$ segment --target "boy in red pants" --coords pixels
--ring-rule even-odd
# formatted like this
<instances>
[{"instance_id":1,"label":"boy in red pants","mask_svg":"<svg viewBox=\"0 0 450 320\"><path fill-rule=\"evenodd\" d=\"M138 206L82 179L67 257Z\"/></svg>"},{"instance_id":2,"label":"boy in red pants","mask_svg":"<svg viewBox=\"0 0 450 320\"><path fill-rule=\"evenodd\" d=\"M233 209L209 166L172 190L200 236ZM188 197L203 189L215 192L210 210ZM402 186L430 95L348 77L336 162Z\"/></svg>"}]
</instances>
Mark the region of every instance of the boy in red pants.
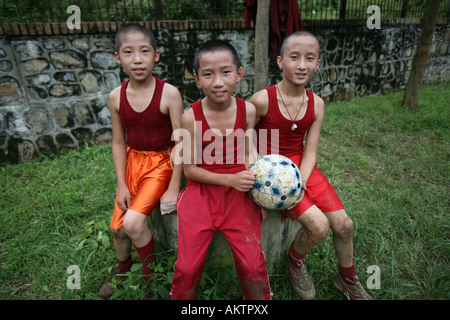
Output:
<instances>
[{"instance_id":1,"label":"boy in red pants","mask_svg":"<svg viewBox=\"0 0 450 320\"><path fill-rule=\"evenodd\" d=\"M154 243L153 236L147 225L148 216L159 203L175 203L178 195L182 173L180 165L171 167L170 152L175 143L171 139L172 131L180 128L183 105L180 93L175 87L153 76L154 64L160 60L153 33L139 24L129 24L122 27L116 34L116 59L130 78L110 93L109 100L113 135L112 150L118 185L115 206L110 226L113 236L115 248L118 255L118 268L102 287L98 293L105 298L112 296L113 290L109 283L114 275L129 271L132 263L130 252L132 243L143 264L143 275L148 277L152 272L147 265L154 261Z\"/></svg>"},{"instance_id":2,"label":"boy in red pants","mask_svg":"<svg viewBox=\"0 0 450 320\"><path fill-rule=\"evenodd\" d=\"M347 214L338 196L331 185L318 169L316 163L317 150L324 113L324 102L321 98L305 88L306 85L320 65L319 54L319 42L315 36L308 32L300 31L289 35L283 42L277 61L280 68L283 72L282 82L255 93L250 100L257 108L257 133L261 130L266 130L268 136L273 134L278 136L279 146L270 146L271 141L260 141L260 145L267 145L269 154L271 147L277 147L279 153L290 158L298 165L306 192L302 193L296 204L286 212L291 219L299 222L302 226L291 245L288 255L288 262L291 282L296 292L305 299L313 299L316 293L314 285L308 274L304 260L307 252L326 238L331 227L333 234L333 239L339 265L339 272L334 281L335 286L347 295L348 299L371 299L357 279L353 259L353 223ZM302 143L306 135L306 144Z\"/></svg>"},{"instance_id":3,"label":"boy in red pants","mask_svg":"<svg viewBox=\"0 0 450 320\"><path fill-rule=\"evenodd\" d=\"M233 96L237 84L244 74L234 47L223 41L213 40L201 45L195 57L195 78L205 94L205 98L193 104L191 108L182 115L182 128L189 131L190 141L183 140L183 153L190 152L190 159L182 165L188 181L187 185L180 195L177 206L178 218L178 250L172 287L172 299L195 299L209 245L216 231L221 231L230 245L243 292L246 299L270 299L270 290L264 255L261 248L260 209L251 199L247 193L252 187L256 176L248 170L249 156L249 145L244 136L245 130L254 128L255 109L252 104ZM226 139L231 135L236 135L237 139ZM198 156L194 159L194 150ZM199 150L194 149L199 144Z\"/></svg>"}]
</instances>

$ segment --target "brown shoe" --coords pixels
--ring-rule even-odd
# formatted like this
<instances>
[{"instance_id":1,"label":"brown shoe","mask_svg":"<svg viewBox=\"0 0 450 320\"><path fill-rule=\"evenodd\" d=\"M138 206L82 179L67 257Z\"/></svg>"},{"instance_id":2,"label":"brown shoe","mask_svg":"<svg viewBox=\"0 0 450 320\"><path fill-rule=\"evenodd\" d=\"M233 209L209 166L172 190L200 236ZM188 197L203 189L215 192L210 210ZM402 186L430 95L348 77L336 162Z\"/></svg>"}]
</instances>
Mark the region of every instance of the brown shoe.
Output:
<instances>
[{"instance_id":1,"label":"brown shoe","mask_svg":"<svg viewBox=\"0 0 450 320\"><path fill-rule=\"evenodd\" d=\"M99 295L103 298L106 299L110 298L113 294L114 293L114 289L110 284L115 276L119 279L122 279L126 277L117 275L122 273L120 271L117 267L116 271L115 269L110 276L102 286L99 291Z\"/></svg>"},{"instance_id":2,"label":"brown shoe","mask_svg":"<svg viewBox=\"0 0 450 320\"><path fill-rule=\"evenodd\" d=\"M336 288L338 288L340 291L344 293L348 300L373 300L373 298L365 291L363 287L359 282L357 276L355 276L351 279L348 280L351 280L354 284L352 285L347 283L339 273L335 278L333 282Z\"/></svg>"},{"instance_id":3,"label":"brown shoe","mask_svg":"<svg viewBox=\"0 0 450 320\"><path fill-rule=\"evenodd\" d=\"M295 291L298 295L304 299L309 300L313 299L315 297L316 291L314 284L307 271L307 268L305 264L303 259L297 260L293 257L294 262L298 267L294 266L294 265L290 258L288 253L288 265L290 273L290 280L293 287Z\"/></svg>"}]
</instances>

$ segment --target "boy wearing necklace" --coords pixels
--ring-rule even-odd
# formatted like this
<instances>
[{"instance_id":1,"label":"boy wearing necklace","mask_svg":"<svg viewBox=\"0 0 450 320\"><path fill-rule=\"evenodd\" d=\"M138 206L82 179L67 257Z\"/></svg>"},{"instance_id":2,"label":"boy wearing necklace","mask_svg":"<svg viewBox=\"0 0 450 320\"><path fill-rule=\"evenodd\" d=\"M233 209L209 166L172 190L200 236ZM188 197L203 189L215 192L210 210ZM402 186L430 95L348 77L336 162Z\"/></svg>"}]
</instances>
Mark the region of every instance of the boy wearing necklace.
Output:
<instances>
[{"instance_id":1,"label":"boy wearing necklace","mask_svg":"<svg viewBox=\"0 0 450 320\"><path fill-rule=\"evenodd\" d=\"M256 107L256 131L267 130L267 137L278 134L278 139L263 141L266 136L259 136L259 145L267 145L267 154L278 147L278 153L288 157L298 165L301 173L304 189L296 203L284 213L291 219L297 221L303 226L297 233L288 253L288 264L290 271L290 279L294 289L303 299L313 299L316 293L313 282L308 274L304 259L308 251L325 240L331 227L333 231L333 239L340 270L334 281L334 285L350 299L371 299L357 279L353 259L353 223L347 214L338 196L329 182L318 169L316 162L317 150L324 113L324 102L321 98L305 88L306 85L320 65L318 40L312 33L300 31L289 35L283 42L277 62L283 73L282 81L254 94L250 100ZM272 146L270 141L279 141L279 146ZM302 143L306 135L305 145Z\"/></svg>"}]
</instances>

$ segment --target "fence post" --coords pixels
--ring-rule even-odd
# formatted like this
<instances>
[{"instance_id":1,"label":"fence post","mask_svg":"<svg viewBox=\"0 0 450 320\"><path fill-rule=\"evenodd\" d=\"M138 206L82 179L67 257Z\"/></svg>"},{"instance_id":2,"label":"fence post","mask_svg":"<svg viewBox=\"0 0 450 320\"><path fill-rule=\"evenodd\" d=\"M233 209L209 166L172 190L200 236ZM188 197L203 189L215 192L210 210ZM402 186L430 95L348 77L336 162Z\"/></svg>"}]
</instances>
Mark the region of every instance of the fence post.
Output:
<instances>
[{"instance_id":1,"label":"fence post","mask_svg":"<svg viewBox=\"0 0 450 320\"><path fill-rule=\"evenodd\" d=\"M450 2L449 0L447 7L446 15L446 19L450 19Z\"/></svg>"},{"instance_id":2,"label":"fence post","mask_svg":"<svg viewBox=\"0 0 450 320\"><path fill-rule=\"evenodd\" d=\"M343 19L342 20L346 18L346 12L347 0L341 0L340 3L339 19Z\"/></svg>"},{"instance_id":3,"label":"fence post","mask_svg":"<svg viewBox=\"0 0 450 320\"><path fill-rule=\"evenodd\" d=\"M409 2L408 0L404 0L402 1L401 14L401 18L406 18L407 13L408 9L408 4L409 6L408 2Z\"/></svg>"},{"instance_id":4,"label":"fence post","mask_svg":"<svg viewBox=\"0 0 450 320\"><path fill-rule=\"evenodd\" d=\"M155 17L157 21L159 20L163 20L163 9L161 0L153 0L154 5L155 9Z\"/></svg>"}]
</instances>

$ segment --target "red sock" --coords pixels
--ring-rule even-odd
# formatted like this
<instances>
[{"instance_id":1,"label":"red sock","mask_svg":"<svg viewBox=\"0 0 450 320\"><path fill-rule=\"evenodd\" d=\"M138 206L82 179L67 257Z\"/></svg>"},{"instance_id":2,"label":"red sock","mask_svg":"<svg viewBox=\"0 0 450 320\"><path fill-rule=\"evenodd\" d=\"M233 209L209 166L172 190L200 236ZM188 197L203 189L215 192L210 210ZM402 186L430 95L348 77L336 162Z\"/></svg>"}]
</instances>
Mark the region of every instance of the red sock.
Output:
<instances>
[{"instance_id":1,"label":"red sock","mask_svg":"<svg viewBox=\"0 0 450 320\"><path fill-rule=\"evenodd\" d=\"M153 237L152 237L148 244L144 246L139 248L135 246L134 246L142 262L143 268L142 274L143 274L146 282L147 282L151 281L149 277L145 277L153 273L153 270L148 267L149 264L155 261L155 259L154 252L155 254L154 245L154 241Z\"/></svg>"},{"instance_id":2,"label":"red sock","mask_svg":"<svg viewBox=\"0 0 450 320\"><path fill-rule=\"evenodd\" d=\"M130 255L129 254L128 258L122 261L120 260L118 260L118 266L120 273L125 273L130 270L132 263L132 256Z\"/></svg>"},{"instance_id":3,"label":"red sock","mask_svg":"<svg viewBox=\"0 0 450 320\"><path fill-rule=\"evenodd\" d=\"M352 266L348 267L343 267L339 265L339 273L347 284L354 285L357 280L354 278L356 275L356 271L353 263Z\"/></svg>"},{"instance_id":4,"label":"red sock","mask_svg":"<svg viewBox=\"0 0 450 320\"><path fill-rule=\"evenodd\" d=\"M289 258L291 261L293 266L298 268L298 266L296 262L297 259L297 261L303 259L304 259L307 253L301 254L298 253L294 248L294 242L292 242L289 251Z\"/></svg>"}]
</instances>

